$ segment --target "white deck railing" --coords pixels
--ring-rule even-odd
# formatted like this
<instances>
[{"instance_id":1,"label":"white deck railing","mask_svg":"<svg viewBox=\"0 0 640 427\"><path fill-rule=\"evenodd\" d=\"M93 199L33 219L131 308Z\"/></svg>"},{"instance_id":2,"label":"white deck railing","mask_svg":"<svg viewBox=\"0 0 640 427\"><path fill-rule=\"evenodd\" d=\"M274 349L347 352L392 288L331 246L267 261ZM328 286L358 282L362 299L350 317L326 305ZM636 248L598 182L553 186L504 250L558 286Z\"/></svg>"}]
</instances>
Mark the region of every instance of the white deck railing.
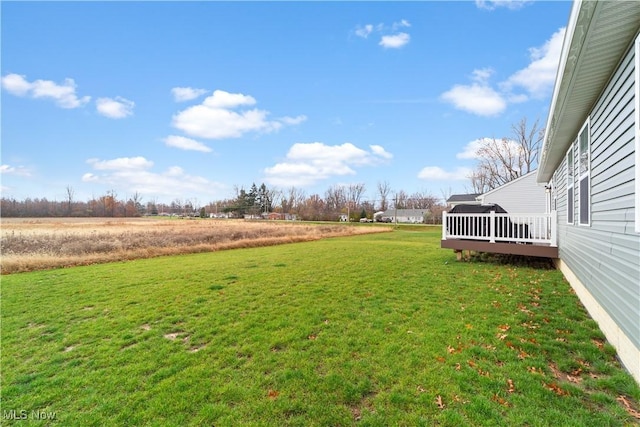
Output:
<instances>
[{"instance_id":1,"label":"white deck railing","mask_svg":"<svg viewBox=\"0 0 640 427\"><path fill-rule=\"evenodd\" d=\"M557 212L553 211L548 214L519 214L497 213L493 211L489 213L474 214L452 213L443 212L443 224L442 239L464 239L488 241L492 243L499 242L547 244L551 246L557 246Z\"/></svg>"}]
</instances>

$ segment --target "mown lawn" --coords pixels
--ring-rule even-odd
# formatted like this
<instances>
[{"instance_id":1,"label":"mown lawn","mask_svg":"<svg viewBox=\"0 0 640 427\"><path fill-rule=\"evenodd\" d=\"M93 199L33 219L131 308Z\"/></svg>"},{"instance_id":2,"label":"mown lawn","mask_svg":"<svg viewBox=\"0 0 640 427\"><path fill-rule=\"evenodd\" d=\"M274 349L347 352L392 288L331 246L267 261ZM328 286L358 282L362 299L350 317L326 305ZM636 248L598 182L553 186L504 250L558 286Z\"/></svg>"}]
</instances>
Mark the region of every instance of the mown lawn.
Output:
<instances>
[{"instance_id":1,"label":"mown lawn","mask_svg":"<svg viewBox=\"0 0 640 427\"><path fill-rule=\"evenodd\" d=\"M136 425L177 426L299 425L442 426L598 426L633 425L640 398L640 388L616 361L614 352L558 271L484 262L456 262L453 252L439 248L440 228L328 239L306 243L169 257L3 276L1 289L2 425L25 424L11 419L23 416L33 423L72 426ZM36 421L38 415L56 414L53 421Z\"/></svg>"}]
</instances>

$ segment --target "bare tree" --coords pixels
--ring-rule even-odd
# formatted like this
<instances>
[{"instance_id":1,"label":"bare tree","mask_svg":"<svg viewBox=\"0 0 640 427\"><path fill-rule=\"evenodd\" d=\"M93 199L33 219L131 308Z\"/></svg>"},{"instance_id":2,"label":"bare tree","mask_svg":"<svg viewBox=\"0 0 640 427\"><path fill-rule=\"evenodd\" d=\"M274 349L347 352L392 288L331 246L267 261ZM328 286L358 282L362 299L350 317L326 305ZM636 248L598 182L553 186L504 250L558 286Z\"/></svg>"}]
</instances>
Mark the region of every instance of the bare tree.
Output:
<instances>
[{"instance_id":1,"label":"bare tree","mask_svg":"<svg viewBox=\"0 0 640 427\"><path fill-rule=\"evenodd\" d=\"M351 184L347 186L346 190L347 202L351 204L354 209L360 206L362 197L365 192L365 183L359 183L357 184Z\"/></svg>"},{"instance_id":2,"label":"bare tree","mask_svg":"<svg viewBox=\"0 0 640 427\"><path fill-rule=\"evenodd\" d=\"M388 197L391 191L390 184L386 181L382 182L377 182L377 188L378 194L380 197L380 210L385 212L388 208Z\"/></svg>"},{"instance_id":3,"label":"bare tree","mask_svg":"<svg viewBox=\"0 0 640 427\"><path fill-rule=\"evenodd\" d=\"M425 191L421 191L412 194L408 201L408 206L413 209L422 209L431 210L432 207L438 203L438 198Z\"/></svg>"},{"instance_id":4,"label":"bare tree","mask_svg":"<svg viewBox=\"0 0 640 427\"><path fill-rule=\"evenodd\" d=\"M67 215L70 216L72 215L72 208L75 194L75 190L69 185L68 185L65 190L66 190L66 195L67 211Z\"/></svg>"},{"instance_id":5,"label":"bare tree","mask_svg":"<svg viewBox=\"0 0 640 427\"><path fill-rule=\"evenodd\" d=\"M286 192L286 194L283 193L281 196L281 201L280 203L282 207L283 213L292 213L298 210L300 206L304 203L305 197L304 192L292 186Z\"/></svg>"},{"instance_id":6,"label":"bare tree","mask_svg":"<svg viewBox=\"0 0 640 427\"><path fill-rule=\"evenodd\" d=\"M397 209L407 209L409 196L408 195L404 190L399 190L395 195L394 208Z\"/></svg>"},{"instance_id":7,"label":"bare tree","mask_svg":"<svg viewBox=\"0 0 640 427\"><path fill-rule=\"evenodd\" d=\"M532 171L537 167L538 153L544 134L544 129L539 129L539 123L537 119L531 128L527 129L527 121L524 117L519 123L512 125L512 130L515 138L485 139L476 153L478 163L475 169L468 177L471 182L472 190L477 193L483 193L500 186Z\"/></svg>"},{"instance_id":8,"label":"bare tree","mask_svg":"<svg viewBox=\"0 0 640 427\"><path fill-rule=\"evenodd\" d=\"M347 205L347 198L344 186L334 185L328 189L325 193L325 201L327 209L334 212L338 212Z\"/></svg>"},{"instance_id":9,"label":"bare tree","mask_svg":"<svg viewBox=\"0 0 640 427\"><path fill-rule=\"evenodd\" d=\"M446 189L441 189L442 201L445 205L446 204L448 199L450 198L453 193L452 194L452 189L453 188L449 187Z\"/></svg>"}]
</instances>

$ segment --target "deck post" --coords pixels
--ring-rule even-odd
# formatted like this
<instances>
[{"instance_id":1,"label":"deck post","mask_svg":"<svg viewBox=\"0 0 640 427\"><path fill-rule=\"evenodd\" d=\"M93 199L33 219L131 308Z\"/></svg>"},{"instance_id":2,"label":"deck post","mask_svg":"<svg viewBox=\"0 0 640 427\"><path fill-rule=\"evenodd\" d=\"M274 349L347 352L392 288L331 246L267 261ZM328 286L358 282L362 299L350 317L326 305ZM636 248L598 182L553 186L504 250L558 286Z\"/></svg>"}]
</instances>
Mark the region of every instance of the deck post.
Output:
<instances>
[{"instance_id":1,"label":"deck post","mask_svg":"<svg viewBox=\"0 0 640 427\"><path fill-rule=\"evenodd\" d=\"M557 247L557 210L552 210L551 213L551 219L550 217L551 222L550 233L551 233L550 240L551 240L550 245L554 247Z\"/></svg>"},{"instance_id":2,"label":"deck post","mask_svg":"<svg viewBox=\"0 0 640 427\"><path fill-rule=\"evenodd\" d=\"M490 243L495 243L495 216L496 212L493 210L491 211L490 212L490 222L489 226L490 230Z\"/></svg>"},{"instance_id":3,"label":"deck post","mask_svg":"<svg viewBox=\"0 0 640 427\"><path fill-rule=\"evenodd\" d=\"M447 213L448 212L444 211L442 213L442 240L446 240L447 234Z\"/></svg>"}]
</instances>

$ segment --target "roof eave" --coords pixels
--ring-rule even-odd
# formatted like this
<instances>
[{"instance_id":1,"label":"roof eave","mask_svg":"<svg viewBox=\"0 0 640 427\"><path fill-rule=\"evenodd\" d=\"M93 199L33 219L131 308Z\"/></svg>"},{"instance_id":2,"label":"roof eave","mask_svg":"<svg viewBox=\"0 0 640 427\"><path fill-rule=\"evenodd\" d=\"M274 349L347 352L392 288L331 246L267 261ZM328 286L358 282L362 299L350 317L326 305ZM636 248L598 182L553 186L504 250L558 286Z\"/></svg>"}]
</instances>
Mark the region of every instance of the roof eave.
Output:
<instances>
[{"instance_id":1,"label":"roof eave","mask_svg":"<svg viewBox=\"0 0 640 427\"><path fill-rule=\"evenodd\" d=\"M548 183L567 151L620 61L638 31L640 19L640 4L636 1L599 2L576 0L573 6L566 32L542 147L537 177L539 183ZM606 45L606 51L602 50L602 45Z\"/></svg>"}]
</instances>

